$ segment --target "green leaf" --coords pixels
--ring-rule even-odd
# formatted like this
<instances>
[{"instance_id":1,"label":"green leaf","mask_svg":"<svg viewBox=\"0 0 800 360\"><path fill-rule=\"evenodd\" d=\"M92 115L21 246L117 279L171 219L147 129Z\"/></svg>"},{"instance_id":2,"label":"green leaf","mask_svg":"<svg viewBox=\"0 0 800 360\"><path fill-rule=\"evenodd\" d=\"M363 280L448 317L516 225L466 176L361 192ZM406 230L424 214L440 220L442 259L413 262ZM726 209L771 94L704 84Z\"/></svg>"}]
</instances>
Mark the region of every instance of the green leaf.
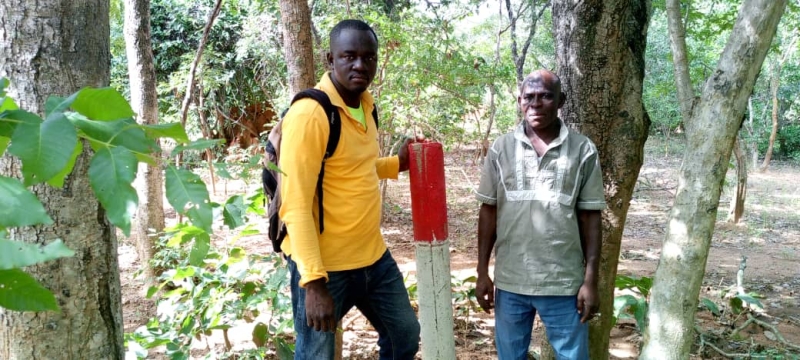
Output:
<instances>
[{"instance_id":1,"label":"green leaf","mask_svg":"<svg viewBox=\"0 0 800 360\"><path fill-rule=\"evenodd\" d=\"M123 230L127 237L130 233L131 218L135 214L138 198L136 191L131 185L135 178L137 170L138 162L131 152L122 147L102 148L93 156L88 173L91 186L98 199L105 209L107 217L111 223Z\"/></svg>"},{"instance_id":2,"label":"green leaf","mask_svg":"<svg viewBox=\"0 0 800 360\"><path fill-rule=\"evenodd\" d=\"M720 316L720 311L716 303L707 298L703 298L701 301L701 304L710 311L711 311L714 316Z\"/></svg>"},{"instance_id":3,"label":"green leaf","mask_svg":"<svg viewBox=\"0 0 800 360\"><path fill-rule=\"evenodd\" d=\"M0 270L6 270L14 268L20 268L60 258L73 256L74 252L65 246L62 241L58 239L43 247L36 244L22 242L9 240L0 237Z\"/></svg>"},{"instance_id":4,"label":"green leaf","mask_svg":"<svg viewBox=\"0 0 800 360\"><path fill-rule=\"evenodd\" d=\"M742 299L737 296L738 297L733 297L729 299L729 304L734 314L740 314L743 310L743 303Z\"/></svg>"},{"instance_id":5,"label":"green leaf","mask_svg":"<svg viewBox=\"0 0 800 360\"><path fill-rule=\"evenodd\" d=\"M16 110L19 108L18 107L14 100L10 97L3 96L1 97L0 98L0 112L8 110Z\"/></svg>"},{"instance_id":6,"label":"green leaf","mask_svg":"<svg viewBox=\"0 0 800 360\"><path fill-rule=\"evenodd\" d=\"M256 345L256 346L260 348L265 346L268 338L269 333L267 325L259 321L254 327L252 333L252 340Z\"/></svg>"},{"instance_id":7,"label":"green leaf","mask_svg":"<svg viewBox=\"0 0 800 360\"><path fill-rule=\"evenodd\" d=\"M274 340L276 344L277 352L278 356L280 360L289 360L293 359L294 355L294 351L293 347L281 338L275 338Z\"/></svg>"},{"instance_id":8,"label":"green leaf","mask_svg":"<svg viewBox=\"0 0 800 360\"><path fill-rule=\"evenodd\" d=\"M150 154L158 149L157 143L147 137L141 126L137 124L131 119L126 119L115 121L98 121L90 120L78 114L70 114L69 118L75 126L77 126L89 140L93 142L93 148L96 150L101 147L106 147L112 145L125 147L135 153Z\"/></svg>"},{"instance_id":9,"label":"green leaf","mask_svg":"<svg viewBox=\"0 0 800 360\"><path fill-rule=\"evenodd\" d=\"M630 318L625 311L628 307L635 305L638 301L637 298L632 295L627 294L615 297L613 306L614 310L612 320L612 327L616 324L617 320L621 318Z\"/></svg>"},{"instance_id":10,"label":"green leaf","mask_svg":"<svg viewBox=\"0 0 800 360\"><path fill-rule=\"evenodd\" d=\"M0 96L4 96L6 95L6 91L5 90L10 84L10 82L8 78L2 77L4 78L0 78Z\"/></svg>"},{"instance_id":11,"label":"green leaf","mask_svg":"<svg viewBox=\"0 0 800 360\"><path fill-rule=\"evenodd\" d=\"M160 138L165 137L174 139L177 143L188 143L189 141L188 137L183 127L180 123L167 123L163 124L152 125L146 124L141 125L149 138Z\"/></svg>"},{"instance_id":12,"label":"green leaf","mask_svg":"<svg viewBox=\"0 0 800 360\"><path fill-rule=\"evenodd\" d=\"M197 150L201 151L203 150L212 148L225 142L225 139L202 139L193 141L185 145L179 145L174 148L170 156L175 156L179 153L186 150Z\"/></svg>"},{"instance_id":13,"label":"green leaf","mask_svg":"<svg viewBox=\"0 0 800 360\"><path fill-rule=\"evenodd\" d=\"M49 96L45 103L45 116L47 117L55 111L62 112L67 109L69 105L75 98L66 98L55 96Z\"/></svg>"},{"instance_id":14,"label":"green leaf","mask_svg":"<svg viewBox=\"0 0 800 360\"><path fill-rule=\"evenodd\" d=\"M54 295L49 291L43 287L31 276L19 269L11 269L7 270L0 270L0 307L16 311L43 311L48 310L59 311Z\"/></svg>"},{"instance_id":15,"label":"green leaf","mask_svg":"<svg viewBox=\"0 0 800 360\"><path fill-rule=\"evenodd\" d=\"M37 115L23 111L18 110L10 112L9 117L22 121L17 126L12 137L11 144L8 150L22 161L22 170L25 180L25 185L27 186L44 182L59 174L67 164L77 141L77 134L72 124L63 115L54 117L42 122Z\"/></svg>"},{"instance_id":16,"label":"green leaf","mask_svg":"<svg viewBox=\"0 0 800 360\"><path fill-rule=\"evenodd\" d=\"M184 169L180 169L171 165L166 168L166 196L169 202L178 213L189 216L193 224L211 233L212 211L208 191L204 182L196 174Z\"/></svg>"},{"instance_id":17,"label":"green leaf","mask_svg":"<svg viewBox=\"0 0 800 360\"><path fill-rule=\"evenodd\" d=\"M194 266L202 266L207 254L208 254L210 247L210 237L208 233L199 233L195 238L194 245L190 253L189 259L189 263Z\"/></svg>"},{"instance_id":18,"label":"green leaf","mask_svg":"<svg viewBox=\"0 0 800 360\"><path fill-rule=\"evenodd\" d=\"M747 303L751 305L753 305L761 309L763 309L763 305L761 304L759 300L758 300L750 294L737 294L736 297Z\"/></svg>"},{"instance_id":19,"label":"green leaf","mask_svg":"<svg viewBox=\"0 0 800 360\"><path fill-rule=\"evenodd\" d=\"M126 99L118 92L112 88L108 87L104 88L85 88L79 91L72 105L74 110L92 120L107 121L132 118L135 114Z\"/></svg>"},{"instance_id":20,"label":"green leaf","mask_svg":"<svg viewBox=\"0 0 800 360\"><path fill-rule=\"evenodd\" d=\"M639 298L636 304L633 309L635 318L637 323L637 327L639 328L640 332L644 333L646 325L648 309L648 305L645 298Z\"/></svg>"},{"instance_id":21,"label":"green leaf","mask_svg":"<svg viewBox=\"0 0 800 360\"><path fill-rule=\"evenodd\" d=\"M66 178L72 171L78 157L83 151L83 142L76 142L74 150L65 167L57 174L46 182L50 185L54 187L59 188L63 187Z\"/></svg>"},{"instance_id":22,"label":"green leaf","mask_svg":"<svg viewBox=\"0 0 800 360\"><path fill-rule=\"evenodd\" d=\"M229 198L226 202L223 209L223 214L224 224L228 226L231 230L241 226L245 224L244 214L246 209L242 195L236 195Z\"/></svg>"},{"instance_id":23,"label":"green leaf","mask_svg":"<svg viewBox=\"0 0 800 360\"><path fill-rule=\"evenodd\" d=\"M4 153L10 141L10 138L0 136L0 155L1 157Z\"/></svg>"},{"instance_id":24,"label":"green leaf","mask_svg":"<svg viewBox=\"0 0 800 360\"><path fill-rule=\"evenodd\" d=\"M16 179L0 176L0 228L19 227L40 224L52 224L53 222L36 196L28 190Z\"/></svg>"}]
</instances>

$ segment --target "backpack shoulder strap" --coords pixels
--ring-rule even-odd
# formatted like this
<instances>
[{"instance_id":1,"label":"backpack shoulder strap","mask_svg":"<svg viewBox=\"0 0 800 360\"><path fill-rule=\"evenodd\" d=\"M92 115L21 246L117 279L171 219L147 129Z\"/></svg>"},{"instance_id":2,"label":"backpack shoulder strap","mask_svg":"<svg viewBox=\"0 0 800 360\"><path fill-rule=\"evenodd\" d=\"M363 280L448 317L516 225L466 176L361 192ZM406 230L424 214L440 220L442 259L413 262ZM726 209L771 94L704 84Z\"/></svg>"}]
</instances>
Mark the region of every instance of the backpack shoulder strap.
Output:
<instances>
[{"instance_id":1,"label":"backpack shoulder strap","mask_svg":"<svg viewBox=\"0 0 800 360\"><path fill-rule=\"evenodd\" d=\"M320 234L324 231L323 190L322 187L325 168L325 162L333 153L337 148L341 132L341 120L338 109L332 105L329 98L326 93L319 89L311 88L297 93L292 100L292 103L303 98L311 98L318 102L323 108L327 116L330 127L330 131L325 152L317 182L318 207Z\"/></svg>"},{"instance_id":2,"label":"backpack shoulder strap","mask_svg":"<svg viewBox=\"0 0 800 360\"><path fill-rule=\"evenodd\" d=\"M330 128L330 132L323 161L329 158L337 148L341 132L341 119L337 108L333 106L328 96L324 91L314 88L310 88L297 93L292 100L292 103L305 98L310 98L318 102L323 108L327 115Z\"/></svg>"}]
</instances>

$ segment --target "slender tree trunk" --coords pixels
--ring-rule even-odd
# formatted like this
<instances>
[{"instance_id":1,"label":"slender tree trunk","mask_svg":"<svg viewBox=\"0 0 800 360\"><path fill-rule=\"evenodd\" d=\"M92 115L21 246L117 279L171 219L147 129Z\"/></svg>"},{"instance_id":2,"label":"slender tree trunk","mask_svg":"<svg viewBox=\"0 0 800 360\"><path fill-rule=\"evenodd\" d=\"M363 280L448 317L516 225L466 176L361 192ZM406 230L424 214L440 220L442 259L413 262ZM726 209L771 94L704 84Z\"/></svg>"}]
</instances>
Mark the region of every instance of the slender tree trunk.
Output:
<instances>
[{"instance_id":1,"label":"slender tree trunk","mask_svg":"<svg viewBox=\"0 0 800 360\"><path fill-rule=\"evenodd\" d=\"M311 15L307 0L280 0L281 21L283 26L284 49L289 75L290 92L293 94L314 86L316 81L315 76L314 62L313 39L311 28Z\"/></svg>"},{"instance_id":2,"label":"slender tree trunk","mask_svg":"<svg viewBox=\"0 0 800 360\"><path fill-rule=\"evenodd\" d=\"M681 113L682 121L684 123L690 119L695 96L689 73L689 69L688 54L686 48L686 33L680 8L681 7L680 0L666 0L666 8L668 16L668 25L674 68L676 86Z\"/></svg>"},{"instance_id":3,"label":"slender tree trunk","mask_svg":"<svg viewBox=\"0 0 800 360\"><path fill-rule=\"evenodd\" d=\"M742 121L747 101L786 5L786 0L744 0L728 41L715 70L704 86L700 100L696 105L686 129L687 141L686 151L680 172L679 184L668 224L668 228L650 297L649 322L644 335L645 342L640 359L687 359L694 340L694 318L719 204L720 195L734 140Z\"/></svg>"},{"instance_id":4,"label":"slender tree trunk","mask_svg":"<svg viewBox=\"0 0 800 360\"><path fill-rule=\"evenodd\" d=\"M651 121L641 101L645 67L644 59L648 25L651 12L650 0L586 0L578 2L573 0L553 0L553 20L556 37L556 51L558 70L566 96L566 102L560 113L563 120L590 138L598 146L608 208L603 211L602 245L599 284L601 316L590 323L590 353L593 359L607 359L616 274L624 225L634 187L643 159L643 150Z\"/></svg>"},{"instance_id":5,"label":"slender tree trunk","mask_svg":"<svg viewBox=\"0 0 800 360\"><path fill-rule=\"evenodd\" d=\"M778 92L780 81L781 63L775 63L773 67L773 73L771 81L772 115L772 126L768 144L764 159L759 170L761 172L765 172L768 168L773 153L774 145L776 139L779 126L778 115L779 111Z\"/></svg>"},{"instance_id":6,"label":"slender tree trunk","mask_svg":"<svg viewBox=\"0 0 800 360\"><path fill-rule=\"evenodd\" d=\"M158 107L154 61L151 42L150 17L150 0L124 0L124 29L132 108L137 114L137 121L142 124L158 124ZM162 184L164 183L160 157L157 157L158 164L152 165L140 163L136 181L139 203L134 228L134 236L140 263L145 279L144 290L154 284L157 274L150 265L156 251L156 240L165 227Z\"/></svg>"},{"instance_id":7,"label":"slender tree trunk","mask_svg":"<svg viewBox=\"0 0 800 360\"><path fill-rule=\"evenodd\" d=\"M54 224L12 229L8 235L14 240L44 245L60 237L77 255L26 268L43 286L53 292L62 312L23 313L0 309L0 360L47 359L124 359L119 271L117 260L117 243L114 230L106 218L104 210L94 196L87 175L91 153L89 146L85 144L83 155L78 157L72 174L67 177L63 188L56 189L44 184L32 188L53 220ZM66 96L85 86L108 86L110 60L109 43L109 0L40 0L35 2L19 0L5 0L0 3L0 73L13 81L9 92L23 109L42 114L46 98L51 95ZM5 155L0 160L0 174L21 177L20 163Z\"/></svg>"},{"instance_id":8,"label":"slender tree trunk","mask_svg":"<svg viewBox=\"0 0 800 360\"><path fill-rule=\"evenodd\" d=\"M727 221L735 224L739 222L743 214L747 190L747 160L742 149L742 141L741 136L734 140L733 151L736 161L737 179L737 183L735 191L731 200Z\"/></svg>"}]
</instances>

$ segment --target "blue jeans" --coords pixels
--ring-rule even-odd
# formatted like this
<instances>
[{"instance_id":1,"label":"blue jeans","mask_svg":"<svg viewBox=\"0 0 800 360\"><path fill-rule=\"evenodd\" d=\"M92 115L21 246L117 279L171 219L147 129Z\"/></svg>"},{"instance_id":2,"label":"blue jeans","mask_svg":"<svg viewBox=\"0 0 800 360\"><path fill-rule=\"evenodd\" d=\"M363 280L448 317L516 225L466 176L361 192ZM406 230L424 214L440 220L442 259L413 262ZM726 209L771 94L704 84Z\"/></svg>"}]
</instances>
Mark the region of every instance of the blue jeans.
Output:
<instances>
[{"instance_id":1,"label":"blue jeans","mask_svg":"<svg viewBox=\"0 0 800 360\"><path fill-rule=\"evenodd\" d=\"M517 294L497 289L495 296L495 337L499 360L526 360L530 343L533 323L537 310L545 326L547 336L558 360L583 360L588 359L588 323L582 324L577 309L577 296L533 296Z\"/></svg>"},{"instance_id":2,"label":"blue jeans","mask_svg":"<svg viewBox=\"0 0 800 360\"><path fill-rule=\"evenodd\" d=\"M418 350L420 327L403 282L403 278L395 261L388 250L372 265L360 269L332 272L328 272L329 279L326 286L334 301L335 313L337 323L355 305L378 332L379 358L399 360L413 359ZM300 275L296 263L289 258L288 263L291 273L291 281L292 303L296 335L295 360L334 359L335 333L317 331L307 325L305 309L305 289L299 286Z\"/></svg>"}]
</instances>

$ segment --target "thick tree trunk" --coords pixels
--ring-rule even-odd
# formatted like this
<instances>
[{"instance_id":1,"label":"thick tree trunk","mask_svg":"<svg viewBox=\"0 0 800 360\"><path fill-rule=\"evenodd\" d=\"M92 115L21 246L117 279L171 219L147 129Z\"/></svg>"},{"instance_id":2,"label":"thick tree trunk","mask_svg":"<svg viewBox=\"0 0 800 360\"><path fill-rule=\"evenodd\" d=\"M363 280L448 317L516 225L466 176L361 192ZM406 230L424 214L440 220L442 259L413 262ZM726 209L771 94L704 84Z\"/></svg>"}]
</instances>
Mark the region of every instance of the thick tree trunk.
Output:
<instances>
[{"instance_id":1,"label":"thick tree trunk","mask_svg":"<svg viewBox=\"0 0 800 360\"><path fill-rule=\"evenodd\" d=\"M599 286L602 316L590 323L590 353L593 359L607 359L616 274L623 229L634 187L643 159L643 149L648 133L650 121L642 103L642 89L645 69L644 56L650 12L650 0L588 0L584 1L556 0L553 4L553 20L555 32L558 70L567 97L560 117L591 139L598 146L608 207L603 213L603 230Z\"/></svg>"},{"instance_id":2,"label":"thick tree trunk","mask_svg":"<svg viewBox=\"0 0 800 360\"><path fill-rule=\"evenodd\" d=\"M314 64L313 38L311 30L311 16L308 4L305 0L280 0L281 21L283 26L284 51L289 74L289 80L291 95L314 86L316 82Z\"/></svg>"},{"instance_id":3,"label":"thick tree trunk","mask_svg":"<svg viewBox=\"0 0 800 360\"><path fill-rule=\"evenodd\" d=\"M132 108L137 114L139 124L158 124L158 108L154 62L151 43L150 16L150 0L124 0L124 34L126 46ZM163 203L163 175L159 159L159 164L153 166L141 162L135 183L139 199L134 236L140 263L144 273L146 288L153 284L157 274L149 264L155 254L158 235L165 227Z\"/></svg>"},{"instance_id":4,"label":"thick tree trunk","mask_svg":"<svg viewBox=\"0 0 800 360\"><path fill-rule=\"evenodd\" d=\"M695 96L689 73L689 69L688 54L686 48L686 31L682 20L680 0L666 0L666 8L668 15L668 24L673 61L674 67L675 79L682 120L683 123L689 121Z\"/></svg>"},{"instance_id":5,"label":"thick tree trunk","mask_svg":"<svg viewBox=\"0 0 800 360\"><path fill-rule=\"evenodd\" d=\"M736 160L737 180L736 188L732 197L729 209L727 221L735 224L739 222L743 214L747 190L747 160L742 149L742 138L738 136L733 145L733 152Z\"/></svg>"},{"instance_id":6,"label":"thick tree trunk","mask_svg":"<svg viewBox=\"0 0 800 360\"><path fill-rule=\"evenodd\" d=\"M87 176L91 148L87 145L75 165L74 171L66 180L63 188L56 189L44 184L35 186L31 189L39 198L54 221L52 225L11 229L10 235L13 240L44 244L60 237L76 256L26 268L42 285L54 293L62 312L22 313L0 309L0 359L124 359L122 313L116 237L103 209L93 195ZM109 0L41 0L34 2L19 0L3 0L0 5L0 76L9 77L13 83L9 93L17 99L22 108L42 114L46 97L51 95L66 96L85 86L107 86L109 82ZM20 164L9 157L2 157L0 161L0 174L20 177Z\"/></svg>"},{"instance_id":7,"label":"thick tree trunk","mask_svg":"<svg viewBox=\"0 0 800 360\"><path fill-rule=\"evenodd\" d=\"M695 106L692 118L687 124L687 146L679 178L679 183L651 293L648 326L644 335L645 342L640 359L687 359L694 340L694 318L719 204L720 195L734 140L742 121L747 101L786 4L786 0L745 0L740 11L727 44L720 58L717 69L704 85L700 101Z\"/></svg>"}]
</instances>

